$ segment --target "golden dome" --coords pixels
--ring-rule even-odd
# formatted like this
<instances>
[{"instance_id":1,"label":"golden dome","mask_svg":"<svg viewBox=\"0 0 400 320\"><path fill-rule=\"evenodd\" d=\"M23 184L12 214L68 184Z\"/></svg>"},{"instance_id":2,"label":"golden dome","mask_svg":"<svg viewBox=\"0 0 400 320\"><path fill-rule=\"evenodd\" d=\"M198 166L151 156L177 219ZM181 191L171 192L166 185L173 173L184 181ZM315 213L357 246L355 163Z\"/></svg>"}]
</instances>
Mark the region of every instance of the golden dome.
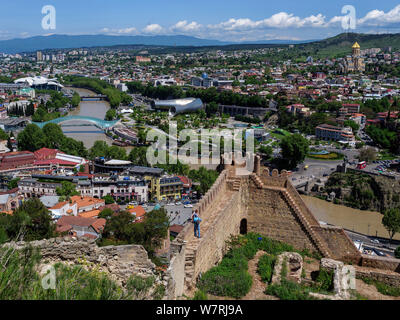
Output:
<instances>
[{"instance_id":1,"label":"golden dome","mask_svg":"<svg viewBox=\"0 0 400 320\"><path fill-rule=\"evenodd\" d=\"M357 48L360 48L360 44L359 46L358 42L357 43L356 41L352 47L353 49Z\"/></svg>"}]
</instances>

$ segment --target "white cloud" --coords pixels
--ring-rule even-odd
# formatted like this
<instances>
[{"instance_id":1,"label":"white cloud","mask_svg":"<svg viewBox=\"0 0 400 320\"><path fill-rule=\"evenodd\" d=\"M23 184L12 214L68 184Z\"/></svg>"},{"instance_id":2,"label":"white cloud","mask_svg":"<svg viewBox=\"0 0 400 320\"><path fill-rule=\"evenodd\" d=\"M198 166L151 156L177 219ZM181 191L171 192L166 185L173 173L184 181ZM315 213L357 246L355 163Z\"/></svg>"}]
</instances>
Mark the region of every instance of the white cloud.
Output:
<instances>
[{"instance_id":1,"label":"white cloud","mask_svg":"<svg viewBox=\"0 0 400 320\"><path fill-rule=\"evenodd\" d=\"M170 31L174 33L191 33L200 31L203 27L202 25L194 21L190 23L189 24L187 20L183 20L178 22L174 25L170 27Z\"/></svg>"},{"instance_id":2,"label":"white cloud","mask_svg":"<svg viewBox=\"0 0 400 320\"><path fill-rule=\"evenodd\" d=\"M144 33L151 34L160 34L164 32L163 26L162 28L159 24L148 24L143 30Z\"/></svg>"},{"instance_id":3,"label":"white cloud","mask_svg":"<svg viewBox=\"0 0 400 320\"><path fill-rule=\"evenodd\" d=\"M138 30L134 27L127 27L129 28L116 29L104 28L100 31L103 33L113 35L129 34L130 35L134 34L139 34Z\"/></svg>"},{"instance_id":4,"label":"white cloud","mask_svg":"<svg viewBox=\"0 0 400 320\"><path fill-rule=\"evenodd\" d=\"M297 16L284 12L279 13L275 14L268 18L258 21L254 21L248 18L244 18L236 19L232 18L227 21L214 25L207 26L211 29L220 29L228 31L238 30L239 31L255 29L272 28L290 28L313 27L322 27L326 24L325 20L326 18L320 13L316 15L312 15L303 19Z\"/></svg>"},{"instance_id":5,"label":"white cloud","mask_svg":"<svg viewBox=\"0 0 400 320\"><path fill-rule=\"evenodd\" d=\"M358 20L358 23L362 25L377 26L382 26L395 23L399 23L400 21L400 5L397 5L397 6L388 12L386 14L384 11L378 10L373 10L369 12L362 18Z\"/></svg>"},{"instance_id":6,"label":"white cloud","mask_svg":"<svg viewBox=\"0 0 400 320\"><path fill-rule=\"evenodd\" d=\"M137 34L138 32L138 30L134 27L129 27L131 28L120 29L119 28L118 33L123 34Z\"/></svg>"},{"instance_id":7,"label":"white cloud","mask_svg":"<svg viewBox=\"0 0 400 320\"><path fill-rule=\"evenodd\" d=\"M121 29L113 29L105 28L101 31L108 34L145 34L149 35L164 34L174 35L179 34L191 35L202 38L227 40L232 41L250 41L274 39L286 39L291 40L310 37L321 38L321 30L324 29L324 35L331 35L336 34L342 30L341 27L343 20L347 22L348 18L345 14L328 18L321 13L317 13L304 17L300 17L292 13L284 12L279 12L263 19L255 20L245 17L237 18L233 18L213 24L204 25L199 22L183 19L169 26L162 26L159 24L149 24L140 30L133 27ZM369 12L363 17L357 20L357 31L361 32L382 26L391 24L400 23L400 4L388 12L375 9ZM280 30L276 33L272 30Z\"/></svg>"}]
</instances>

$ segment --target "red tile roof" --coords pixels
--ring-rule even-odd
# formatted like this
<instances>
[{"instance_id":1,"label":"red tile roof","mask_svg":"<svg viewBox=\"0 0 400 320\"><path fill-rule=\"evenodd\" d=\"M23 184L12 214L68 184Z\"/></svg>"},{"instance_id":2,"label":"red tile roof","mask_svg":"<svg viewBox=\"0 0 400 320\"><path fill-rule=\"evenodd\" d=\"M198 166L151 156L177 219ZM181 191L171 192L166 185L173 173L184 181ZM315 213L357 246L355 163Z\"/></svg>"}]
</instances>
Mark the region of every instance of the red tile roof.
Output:
<instances>
[{"instance_id":1,"label":"red tile roof","mask_svg":"<svg viewBox=\"0 0 400 320\"><path fill-rule=\"evenodd\" d=\"M76 163L68 161L57 159L45 159L41 160L35 160L34 165L46 165L57 164L63 166L76 166Z\"/></svg>"},{"instance_id":2,"label":"red tile roof","mask_svg":"<svg viewBox=\"0 0 400 320\"><path fill-rule=\"evenodd\" d=\"M173 225L170 227L170 231L178 234L182 231L184 227L180 225L175 225L177 224Z\"/></svg>"},{"instance_id":3,"label":"red tile roof","mask_svg":"<svg viewBox=\"0 0 400 320\"><path fill-rule=\"evenodd\" d=\"M73 226L77 226L86 227L92 226L97 233L101 233L104 229L105 223L106 225L106 220L101 218L99 219L89 218L85 218L77 216L78 217L72 216L62 216L57 222L57 231L60 230L68 229L69 230L73 229Z\"/></svg>"},{"instance_id":4,"label":"red tile roof","mask_svg":"<svg viewBox=\"0 0 400 320\"><path fill-rule=\"evenodd\" d=\"M42 148L34 152L35 158L37 160L55 159L57 153L64 153L62 152L61 152L57 149Z\"/></svg>"},{"instance_id":5,"label":"red tile roof","mask_svg":"<svg viewBox=\"0 0 400 320\"><path fill-rule=\"evenodd\" d=\"M191 187L192 183L192 181L188 178L184 176L178 176L178 177L182 182L185 188L186 187Z\"/></svg>"},{"instance_id":6,"label":"red tile roof","mask_svg":"<svg viewBox=\"0 0 400 320\"><path fill-rule=\"evenodd\" d=\"M145 209L141 206L140 205L132 209L129 209L128 212L132 213L130 214L135 214L136 218L139 218L145 215L146 213Z\"/></svg>"},{"instance_id":7,"label":"red tile roof","mask_svg":"<svg viewBox=\"0 0 400 320\"><path fill-rule=\"evenodd\" d=\"M92 225L92 226L96 231L97 233L101 233L103 231L106 224L106 220L103 218L99 218L101 219L96 219L96 220Z\"/></svg>"},{"instance_id":8,"label":"red tile roof","mask_svg":"<svg viewBox=\"0 0 400 320\"><path fill-rule=\"evenodd\" d=\"M89 218L85 218L77 216L62 216L57 222L57 226L67 225L76 226L88 227L92 225L96 220L97 219Z\"/></svg>"}]
</instances>

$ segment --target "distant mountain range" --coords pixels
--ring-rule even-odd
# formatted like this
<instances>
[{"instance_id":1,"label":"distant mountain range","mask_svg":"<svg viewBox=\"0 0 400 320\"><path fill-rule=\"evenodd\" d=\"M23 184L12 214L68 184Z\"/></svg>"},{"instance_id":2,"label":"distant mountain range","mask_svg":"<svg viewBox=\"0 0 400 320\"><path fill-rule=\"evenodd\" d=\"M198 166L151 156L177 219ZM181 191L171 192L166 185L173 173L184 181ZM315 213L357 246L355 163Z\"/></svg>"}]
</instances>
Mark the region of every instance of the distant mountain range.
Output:
<instances>
[{"instance_id":1,"label":"distant mountain range","mask_svg":"<svg viewBox=\"0 0 400 320\"><path fill-rule=\"evenodd\" d=\"M102 47L140 45L147 46L170 47L211 47L228 46L240 49L240 47L247 48L259 46L263 47L267 45L275 46L280 45L284 46L293 45L304 54L323 56L332 55L339 55L347 53L350 47L356 40L361 45L362 49L377 47L381 48L391 46L395 49L400 49L400 34L384 34L378 35L350 33L343 33L331 38L320 40L306 40L302 41L282 40L270 40L238 42L227 42L216 40L201 39L196 37L180 35L162 36L123 36L101 35L60 35L38 36L27 38L4 40L0 41L0 52L9 53L33 52L39 50Z\"/></svg>"},{"instance_id":2,"label":"distant mountain range","mask_svg":"<svg viewBox=\"0 0 400 320\"><path fill-rule=\"evenodd\" d=\"M123 36L101 35L51 35L47 36L38 36L27 38L4 40L0 41L0 52L7 53L12 53L31 52L39 50L54 49L88 48L93 47L101 47L131 45L158 46L191 46L195 47L206 46L220 46L236 44L291 44L302 43L302 41L271 40L251 42L227 42L216 40L201 39L196 37L180 35L166 36Z\"/></svg>"}]
</instances>

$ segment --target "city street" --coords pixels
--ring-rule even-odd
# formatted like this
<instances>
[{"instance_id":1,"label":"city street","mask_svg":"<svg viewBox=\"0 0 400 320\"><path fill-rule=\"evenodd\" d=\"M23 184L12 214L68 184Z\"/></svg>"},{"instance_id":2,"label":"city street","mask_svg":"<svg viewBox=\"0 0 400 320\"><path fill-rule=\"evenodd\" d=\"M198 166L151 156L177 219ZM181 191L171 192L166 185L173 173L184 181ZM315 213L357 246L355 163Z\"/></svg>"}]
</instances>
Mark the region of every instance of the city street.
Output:
<instances>
[{"instance_id":1,"label":"city street","mask_svg":"<svg viewBox=\"0 0 400 320\"><path fill-rule=\"evenodd\" d=\"M370 236L362 235L362 234L347 230L345 230L346 233L350 238L353 242L358 241L363 243L364 248L371 249L373 249L376 253L376 250L385 254L389 255L390 257L394 257L394 250L400 245L400 241L394 240L393 239L391 244L389 244L387 239L378 238Z\"/></svg>"}]
</instances>

